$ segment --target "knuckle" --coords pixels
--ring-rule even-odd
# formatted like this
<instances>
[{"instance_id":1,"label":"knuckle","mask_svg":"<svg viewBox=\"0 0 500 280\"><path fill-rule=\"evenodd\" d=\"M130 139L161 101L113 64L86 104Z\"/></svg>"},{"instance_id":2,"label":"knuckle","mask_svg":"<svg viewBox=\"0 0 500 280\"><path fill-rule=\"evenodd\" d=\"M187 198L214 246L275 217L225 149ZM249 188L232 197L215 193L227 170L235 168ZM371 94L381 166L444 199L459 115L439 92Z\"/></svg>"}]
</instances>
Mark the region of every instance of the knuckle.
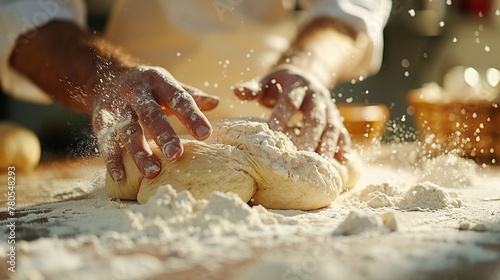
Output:
<instances>
[{"instance_id":1,"label":"knuckle","mask_svg":"<svg viewBox=\"0 0 500 280\"><path fill-rule=\"evenodd\" d=\"M175 142L178 140L178 137L176 137L175 133L173 133L169 131L165 131L161 133L156 137L156 142L158 143L165 144Z\"/></svg>"}]
</instances>

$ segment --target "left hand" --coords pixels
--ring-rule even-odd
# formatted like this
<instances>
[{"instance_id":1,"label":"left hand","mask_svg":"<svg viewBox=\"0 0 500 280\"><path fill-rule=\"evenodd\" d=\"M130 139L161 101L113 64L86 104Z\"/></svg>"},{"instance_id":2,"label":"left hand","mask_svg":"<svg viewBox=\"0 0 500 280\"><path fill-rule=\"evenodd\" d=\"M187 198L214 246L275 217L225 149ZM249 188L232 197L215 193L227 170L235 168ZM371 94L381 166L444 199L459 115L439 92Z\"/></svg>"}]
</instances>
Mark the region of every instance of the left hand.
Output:
<instances>
[{"instance_id":1,"label":"left hand","mask_svg":"<svg viewBox=\"0 0 500 280\"><path fill-rule=\"evenodd\" d=\"M342 162L347 160L351 142L348 132L343 124L342 118L335 104L331 98L330 91L318 81L293 65L282 65L265 76L239 85L234 88L234 93L242 100L258 100L260 104L272 108L272 113L268 123L271 129L284 132L293 132L297 127L291 122L297 113L302 113L302 123L297 137L290 137L299 150L315 151L319 154L328 158L334 158Z\"/></svg>"},{"instance_id":2,"label":"left hand","mask_svg":"<svg viewBox=\"0 0 500 280\"><path fill-rule=\"evenodd\" d=\"M201 110L209 110L218 105L218 98L207 94L202 91L179 82L165 68L147 66L143 65L127 69L116 73L114 79L97 84L93 87L92 118L92 125L98 140L101 153L109 173L117 183L125 180L125 167L122 161L123 154L128 153L134 161L140 172L145 178L150 179L158 175L160 171L160 161L152 152L146 139L146 135L156 143L167 160L174 161L181 157L183 153L183 147L180 139L170 124L166 114L172 114L179 119L197 140L203 140L209 137L212 129L210 123ZM87 96L92 96L90 92Z\"/></svg>"}]
</instances>

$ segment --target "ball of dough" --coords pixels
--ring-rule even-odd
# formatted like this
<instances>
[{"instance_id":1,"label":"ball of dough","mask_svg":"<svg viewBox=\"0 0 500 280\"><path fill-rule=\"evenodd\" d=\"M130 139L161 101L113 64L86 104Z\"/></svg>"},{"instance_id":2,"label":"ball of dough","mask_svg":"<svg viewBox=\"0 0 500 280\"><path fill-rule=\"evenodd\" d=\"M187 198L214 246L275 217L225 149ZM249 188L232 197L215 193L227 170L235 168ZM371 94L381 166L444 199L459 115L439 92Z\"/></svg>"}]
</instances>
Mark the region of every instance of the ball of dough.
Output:
<instances>
[{"instance_id":1,"label":"ball of dough","mask_svg":"<svg viewBox=\"0 0 500 280\"><path fill-rule=\"evenodd\" d=\"M209 140L223 143L238 147L245 152L252 167L251 174L257 182L258 189L250 204L258 204L271 209L286 209L311 210L329 206L338 196L342 190L342 178L335 166L331 165L328 160L314 152L298 151L290 139L284 133L273 131L268 128L267 124L259 122L251 122L243 120L228 120L214 124L214 134Z\"/></svg>"},{"instance_id":2,"label":"ball of dough","mask_svg":"<svg viewBox=\"0 0 500 280\"><path fill-rule=\"evenodd\" d=\"M143 178L132 159L129 155L124 156L124 163L126 170L126 180L121 183L115 183L107 173L105 188L110 197L115 198L135 200L142 204L147 202L149 198L155 195L158 188L163 185L169 184L178 192L187 190L197 199L209 199L213 191L225 192L232 192L236 194L244 201L250 200L257 188L256 182L248 173L249 165L241 151L234 147L227 145L210 144L199 141L183 139L184 154L178 161L168 162L154 143L150 143L153 153L161 160L162 168L160 174L152 179Z\"/></svg>"},{"instance_id":3,"label":"ball of dough","mask_svg":"<svg viewBox=\"0 0 500 280\"><path fill-rule=\"evenodd\" d=\"M38 165L41 155L41 147L39 139L34 132L17 124L10 122L0 122L0 170L4 170L10 166L14 166L17 170L26 171L31 171Z\"/></svg>"},{"instance_id":4,"label":"ball of dough","mask_svg":"<svg viewBox=\"0 0 500 280\"><path fill-rule=\"evenodd\" d=\"M162 160L162 171L155 179L144 179L129 155L124 156L127 178L125 182L116 183L107 175L105 187L109 197L125 199L137 199L139 203L146 203L150 197L154 196L161 185L169 184L178 192L188 190L196 199L208 199L213 191L237 193L243 201L261 205L271 209L285 209L312 210L328 206L343 191L351 187L357 182L359 170L351 164L343 165L333 160L329 160L313 152L298 151L290 139L284 133L272 131L265 123L239 119L222 121L215 123L212 137L205 142L194 140L183 140L184 154L180 159L174 162L166 162L158 147L151 142L153 152Z\"/></svg>"}]
</instances>

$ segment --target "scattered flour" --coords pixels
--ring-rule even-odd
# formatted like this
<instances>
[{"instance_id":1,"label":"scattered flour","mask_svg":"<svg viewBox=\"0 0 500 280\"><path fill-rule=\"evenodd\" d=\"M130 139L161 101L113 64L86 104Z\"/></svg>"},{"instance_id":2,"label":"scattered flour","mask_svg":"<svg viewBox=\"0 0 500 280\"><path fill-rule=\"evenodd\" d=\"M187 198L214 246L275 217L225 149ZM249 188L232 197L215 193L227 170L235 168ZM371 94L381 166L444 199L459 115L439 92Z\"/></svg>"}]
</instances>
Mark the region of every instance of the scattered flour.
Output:
<instances>
[{"instance_id":1,"label":"scattered flour","mask_svg":"<svg viewBox=\"0 0 500 280\"><path fill-rule=\"evenodd\" d=\"M251 207L234 194L214 192L209 200L196 200L186 191L178 193L168 185L159 188L156 194L145 205L127 204L106 200L101 192L97 198L86 200L63 202L60 208L44 214L54 226L47 229L46 237L34 242L20 242L18 254L27 260L19 263L17 279L109 279L117 276L116 274L94 278L89 276L88 267L83 257L73 253L75 249L80 248L103 253L107 255L122 251L126 252L142 243L150 254L159 249L153 244L163 244L164 249L156 254L167 256L181 256L197 262L210 256L215 245L225 249L224 255L232 260L250 257L244 250L234 251L232 244L247 239L255 240L255 246L268 246L262 240L258 241L258 237L268 240L274 240L265 236L288 236L298 230L295 226L300 223L295 219L271 212L260 206ZM106 266L118 266L123 269L128 265L120 265L120 260L124 264L132 261L136 273L127 275L147 276L147 274L156 273L169 269L173 271L183 268L175 261L158 266L159 261L148 261L146 257L141 262L133 260L138 257L119 256L103 264L99 260L103 255L98 256L94 261ZM18 219L19 223L23 221L28 224L38 218L33 213ZM84 277L73 275L67 275L64 271L77 271L81 269ZM218 262L207 262L207 268L221 266L225 259ZM59 237L78 235L78 239L59 239ZM137 265L145 262L149 263L140 269ZM53 262L61 257L61 261Z\"/></svg>"},{"instance_id":2,"label":"scattered flour","mask_svg":"<svg viewBox=\"0 0 500 280\"><path fill-rule=\"evenodd\" d=\"M474 161L462 158L456 155L449 154L447 155L441 155L427 160L423 162L421 170L422 175L420 179L421 182L428 181L432 182L444 188L460 188L473 186L477 183L479 174L477 172L479 168L477 164Z\"/></svg>"},{"instance_id":3,"label":"scattered flour","mask_svg":"<svg viewBox=\"0 0 500 280\"><path fill-rule=\"evenodd\" d=\"M398 188L387 183L369 185L359 191L348 194L340 200L340 204L355 206L362 206L374 208L380 208L387 207L405 210L434 210L459 207L463 204L455 192L445 190L444 188L430 182L422 182L411 186L407 191L403 192Z\"/></svg>"},{"instance_id":4,"label":"scattered flour","mask_svg":"<svg viewBox=\"0 0 500 280\"><path fill-rule=\"evenodd\" d=\"M333 233L335 235L355 235L368 232L382 232L386 233L389 232L396 231L398 227L394 214L391 212L387 212L380 215L363 213L356 210L352 210L349 214L345 220L337 227Z\"/></svg>"},{"instance_id":5,"label":"scattered flour","mask_svg":"<svg viewBox=\"0 0 500 280\"><path fill-rule=\"evenodd\" d=\"M500 232L500 224L497 219L495 213L492 213L489 219L483 219L485 218L478 219L474 217L465 217L459 221L458 226L458 230L474 231L481 232ZM498 212L500 214L500 207Z\"/></svg>"},{"instance_id":6,"label":"scattered flour","mask_svg":"<svg viewBox=\"0 0 500 280\"><path fill-rule=\"evenodd\" d=\"M340 199L341 203L354 206L361 206L363 205L374 208L391 207L395 207L398 198L400 198L402 194L400 190L396 187L388 183L384 183L380 184L371 184L360 190L360 191L351 193L346 195Z\"/></svg>"},{"instance_id":7,"label":"scattered flour","mask_svg":"<svg viewBox=\"0 0 500 280\"><path fill-rule=\"evenodd\" d=\"M418 163L412 166L406 166L407 171L399 169L399 160L397 163L397 172L386 174L387 181L381 183L371 184L364 186L358 186L354 190L343 195L336 203L347 206L378 208L393 208L405 210L434 210L461 207L463 203L455 191L458 189L463 190L467 188L477 187L478 183L482 179L479 174L480 168L474 161L462 158L452 154L438 156L434 158L424 158ZM408 174L415 174L410 178Z\"/></svg>"},{"instance_id":8,"label":"scattered flour","mask_svg":"<svg viewBox=\"0 0 500 280\"><path fill-rule=\"evenodd\" d=\"M395 279L430 278L424 273L448 271L481 261L499 261L498 243L500 205L498 200L481 201L480 196L468 199L464 205L448 184L441 186L433 182L419 181L421 177L408 179L408 185L401 185L399 180L376 183L374 178L380 178L380 170L368 168L363 175L372 183L341 195L340 200L329 207L314 211L281 210L271 211L259 206L250 206L235 195L216 192L207 200L193 198L188 192L177 192L168 185L160 187L147 203L140 205L131 202L111 201L105 198L104 191L98 190L81 200L71 200L19 209L22 214L16 221L20 226L16 236L18 262L14 279L237 279ZM500 176L478 177L482 197L498 197ZM459 186L461 196L475 191L471 184L465 183ZM0 243L0 255L5 256L8 248L6 243ZM245 262L252 264L244 270L246 274L239 272L240 264ZM101 176L97 181L88 180L98 189L102 188ZM467 166L451 165L458 170L467 170ZM452 179L443 168L442 178ZM38 234L35 240L30 240L29 232ZM0 232L0 240L8 240L4 232ZM5 228L7 221L0 221L0 226ZM85 190L80 182L74 186ZM228 271L236 273L226 278ZM177 274L186 271L193 274Z\"/></svg>"},{"instance_id":9,"label":"scattered flour","mask_svg":"<svg viewBox=\"0 0 500 280\"><path fill-rule=\"evenodd\" d=\"M487 225L483 223L475 223L465 220L463 220L459 222L459 226L458 229L461 230L484 231L487 231Z\"/></svg>"},{"instance_id":10,"label":"scattered flour","mask_svg":"<svg viewBox=\"0 0 500 280\"><path fill-rule=\"evenodd\" d=\"M260 206L252 207L245 203L236 194L214 192L209 200L198 200L193 198L189 192L185 191L178 193L169 185L159 187L156 194L145 205L132 205L122 211L123 215L119 218L120 222L112 227L117 231L126 232L134 229L138 232L174 240L183 235L190 235L196 238L237 235L251 235L262 230L266 226L282 224L295 224L296 222L278 214L272 213ZM119 217L110 217L109 223L115 223L111 220Z\"/></svg>"}]
</instances>

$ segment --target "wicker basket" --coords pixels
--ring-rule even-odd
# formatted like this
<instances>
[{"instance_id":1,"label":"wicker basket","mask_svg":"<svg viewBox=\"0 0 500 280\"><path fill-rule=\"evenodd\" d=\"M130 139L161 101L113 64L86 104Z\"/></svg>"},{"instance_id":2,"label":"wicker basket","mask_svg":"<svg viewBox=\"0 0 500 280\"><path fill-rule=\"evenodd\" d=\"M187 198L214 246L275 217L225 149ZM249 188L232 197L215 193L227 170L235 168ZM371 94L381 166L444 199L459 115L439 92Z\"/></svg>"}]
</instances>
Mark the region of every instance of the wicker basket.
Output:
<instances>
[{"instance_id":1,"label":"wicker basket","mask_svg":"<svg viewBox=\"0 0 500 280\"><path fill-rule=\"evenodd\" d=\"M500 109L498 104L494 103L476 100L469 100L462 102L434 103L423 100L419 90L409 91L408 98L409 105L413 107L415 123L420 136L423 152L428 155L434 156L439 154L454 153L464 157L476 159L478 162L487 163L500 163Z\"/></svg>"}]
</instances>

